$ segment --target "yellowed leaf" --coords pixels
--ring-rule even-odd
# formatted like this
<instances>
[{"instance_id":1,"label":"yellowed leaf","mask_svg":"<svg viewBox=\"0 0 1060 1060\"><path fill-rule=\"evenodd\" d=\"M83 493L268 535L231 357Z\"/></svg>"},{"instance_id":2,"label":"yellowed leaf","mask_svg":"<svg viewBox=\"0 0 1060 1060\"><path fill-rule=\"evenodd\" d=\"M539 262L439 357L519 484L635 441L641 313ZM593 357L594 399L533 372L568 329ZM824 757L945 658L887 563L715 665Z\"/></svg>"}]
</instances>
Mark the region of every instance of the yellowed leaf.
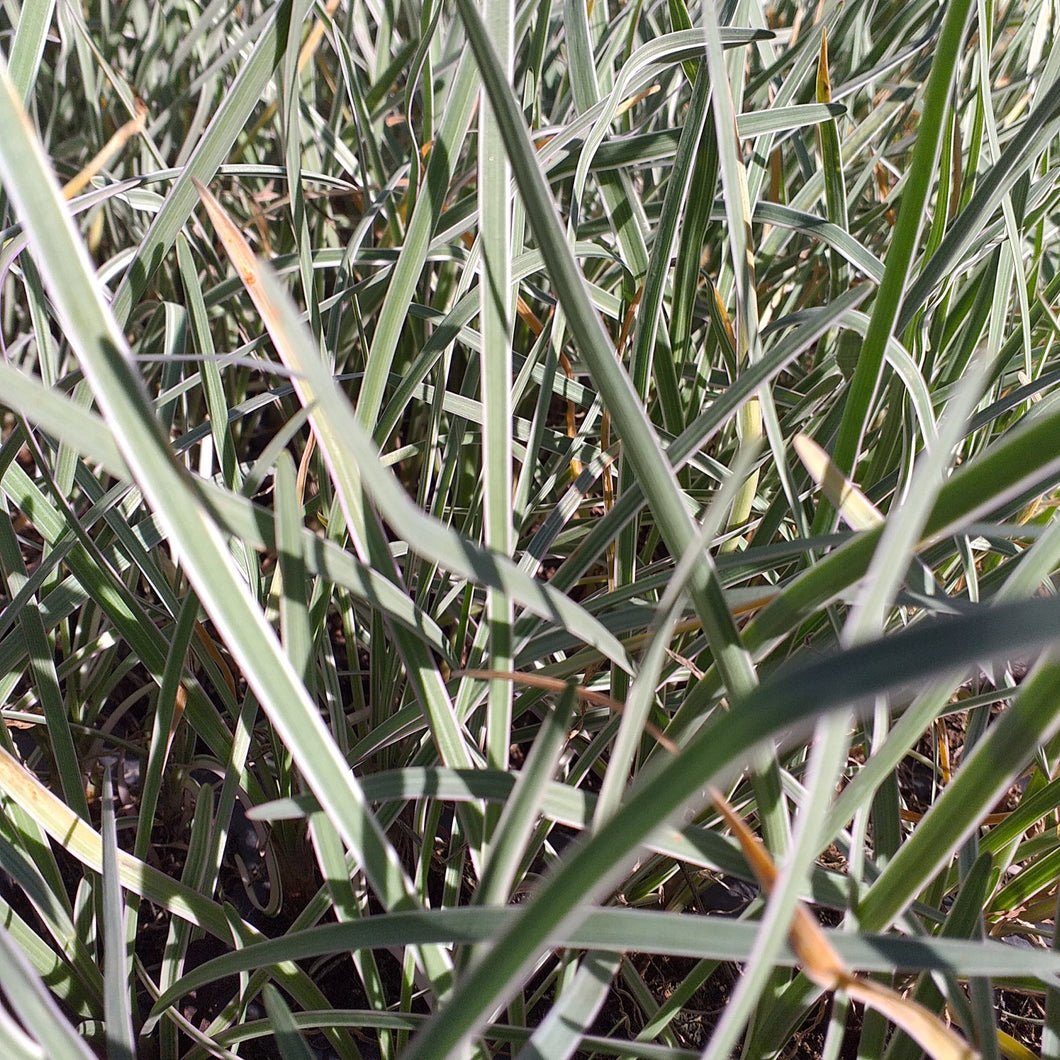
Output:
<instances>
[{"instance_id":1,"label":"yellowed leaf","mask_svg":"<svg viewBox=\"0 0 1060 1060\"><path fill-rule=\"evenodd\" d=\"M826 451L807 435L798 433L793 441L796 452L808 472L825 496L852 529L859 531L873 529L883 524L883 515L849 478L845 476L831 460Z\"/></svg>"},{"instance_id":2,"label":"yellowed leaf","mask_svg":"<svg viewBox=\"0 0 1060 1060\"><path fill-rule=\"evenodd\" d=\"M147 109L142 100L136 100L134 117L119 128L107 143L87 165L63 187L63 195L68 201L81 192L90 182L120 151L128 140L143 131L147 116Z\"/></svg>"},{"instance_id":3,"label":"yellowed leaf","mask_svg":"<svg viewBox=\"0 0 1060 1060\"><path fill-rule=\"evenodd\" d=\"M867 978L850 976L840 985L851 998L873 1008L903 1030L935 1060L976 1060L980 1054L938 1017L914 1001L899 994L887 986Z\"/></svg>"},{"instance_id":4,"label":"yellowed leaf","mask_svg":"<svg viewBox=\"0 0 1060 1060\"><path fill-rule=\"evenodd\" d=\"M790 942L808 978L823 989L843 990L852 998L875 1009L910 1036L935 1060L974 1060L980 1055L938 1017L914 1001L871 979L859 977L848 970L810 910L799 901L789 931ZM720 812L738 840L745 857L764 891L771 893L776 883L777 871L769 853L720 791L710 787L710 794Z\"/></svg>"},{"instance_id":5,"label":"yellowed leaf","mask_svg":"<svg viewBox=\"0 0 1060 1060\"><path fill-rule=\"evenodd\" d=\"M816 84L816 96L819 103L831 103L831 84L830 80L826 28L822 26L821 43L819 53Z\"/></svg>"},{"instance_id":6,"label":"yellowed leaf","mask_svg":"<svg viewBox=\"0 0 1060 1060\"><path fill-rule=\"evenodd\" d=\"M842 961L827 939L812 913L800 901L796 906L789 932L789 939L808 977L816 984L826 989L835 989L841 980L850 977ZM770 855L759 838L753 834L721 792L712 787L709 794L740 843L744 856L766 894L772 893L777 877L777 871Z\"/></svg>"}]
</instances>

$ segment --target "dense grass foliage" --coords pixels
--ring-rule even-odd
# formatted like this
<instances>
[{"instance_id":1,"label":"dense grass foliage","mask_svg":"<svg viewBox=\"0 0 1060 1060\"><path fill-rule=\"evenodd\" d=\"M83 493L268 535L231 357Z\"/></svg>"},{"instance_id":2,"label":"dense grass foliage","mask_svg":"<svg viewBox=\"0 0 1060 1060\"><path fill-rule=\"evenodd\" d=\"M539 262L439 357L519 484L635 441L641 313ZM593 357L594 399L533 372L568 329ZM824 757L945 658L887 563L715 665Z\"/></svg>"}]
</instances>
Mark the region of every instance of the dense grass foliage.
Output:
<instances>
[{"instance_id":1,"label":"dense grass foliage","mask_svg":"<svg viewBox=\"0 0 1060 1060\"><path fill-rule=\"evenodd\" d=\"M1060 956L1054 938L1060 841L1060 616L1052 579L1059 566L1060 50L1049 0L774 3L458 0L76 4L11 0L0 10L0 340L0 573L0 800L0 1053L14 1058L388 1057L1060 1057Z\"/></svg>"}]
</instances>

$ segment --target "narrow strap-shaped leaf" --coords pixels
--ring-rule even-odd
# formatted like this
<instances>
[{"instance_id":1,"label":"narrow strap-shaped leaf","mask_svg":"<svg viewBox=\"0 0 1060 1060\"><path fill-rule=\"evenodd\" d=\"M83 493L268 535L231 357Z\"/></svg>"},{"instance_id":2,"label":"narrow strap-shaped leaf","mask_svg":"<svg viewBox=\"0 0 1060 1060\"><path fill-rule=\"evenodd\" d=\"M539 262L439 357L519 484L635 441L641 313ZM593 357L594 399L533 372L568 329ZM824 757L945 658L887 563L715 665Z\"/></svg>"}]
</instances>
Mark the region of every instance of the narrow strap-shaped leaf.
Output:
<instances>
[{"instance_id":1,"label":"narrow strap-shaped leaf","mask_svg":"<svg viewBox=\"0 0 1060 1060\"><path fill-rule=\"evenodd\" d=\"M799 727L826 712L868 702L887 690L962 671L985 654L1000 657L1051 642L1060 632L1060 602L1037 600L983 610L973 616L931 623L821 659L811 659L781 667L747 696L740 709L717 715L692 736L681 751L635 788L621 810L580 846L572 850L521 915L499 935L493 948L457 987L451 999L410 1046L411 1057L431 1055L431 1049L453 1049L478 1031L498 1004L508 997L539 952L589 916L592 901L613 886L641 843L678 810L702 799L703 785L744 757L747 751L780 730ZM907 890L895 887L871 905L872 924L886 923L896 910L888 901L904 905ZM1060 700L1053 689L1053 708L1035 731L1055 731ZM953 847L935 842L935 853L914 872L928 868ZM985 767L991 758L984 741L978 746ZM1009 753L1025 757L1025 743ZM1011 724L1015 729L1026 723L1022 717Z\"/></svg>"},{"instance_id":2,"label":"narrow strap-shaped leaf","mask_svg":"<svg viewBox=\"0 0 1060 1060\"><path fill-rule=\"evenodd\" d=\"M961 50L961 44L972 6L971 0L957 0L947 7L944 22L935 50L930 74L924 92L924 104L915 145L909 164L894 234L888 251L885 271L873 307L869 328L862 346L846 400L833 458L841 472L848 474L854 471L870 407L877 390L886 345L896 326L922 224L927 197L934 177L945 113Z\"/></svg>"},{"instance_id":3,"label":"narrow strap-shaped leaf","mask_svg":"<svg viewBox=\"0 0 1060 1060\"><path fill-rule=\"evenodd\" d=\"M180 230L187 222L197 202L193 179L210 180L240 134L281 58L289 32L293 0L281 0L272 10L250 55L222 99L209 126L190 156L150 227L114 296L111 309L117 322L124 323L145 289L150 278L172 246Z\"/></svg>"},{"instance_id":4,"label":"narrow strap-shaped leaf","mask_svg":"<svg viewBox=\"0 0 1060 1060\"><path fill-rule=\"evenodd\" d=\"M551 194L541 174L522 117L508 87L496 74L496 62L480 19L470 0L457 0L488 96L506 132L505 142L530 221L570 326L624 445L623 451L635 470L664 538L674 555L682 555L695 538L691 517L654 431L627 374L615 360L612 345L586 295L584 282L563 233ZM719 665L733 694L740 695L755 684L754 672L723 597L710 557L706 554L692 584L692 595Z\"/></svg>"},{"instance_id":5,"label":"narrow strap-shaped leaf","mask_svg":"<svg viewBox=\"0 0 1060 1060\"><path fill-rule=\"evenodd\" d=\"M331 809L346 842L361 855L365 871L387 905L418 908L420 904L397 855L380 828L320 716L233 563L223 539L198 498L187 474L175 461L161 433L117 322L103 301L88 255L74 228L5 70L0 66L0 176L18 208L58 314L100 406L114 432L125 459L149 502L164 522L200 597L311 787ZM424 957L432 977L441 981L448 973L449 960L437 951Z\"/></svg>"},{"instance_id":6,"label":"narrow strap-shaped leaf","mask_svg":"<svg viewBox=\"0 0 1060 1060\"><path fill-rule=\"evenodd\" d=\"M134 1060L136 1053L130 994L132 987L131 963L126 930L125 904L121 889L118 862L118 847L113 785L111 771L107 764L103 775L101 841L103 866L102 927L104 939L104 1000L108 1056L120 1060Z\"/></svg>"}]
</instances>

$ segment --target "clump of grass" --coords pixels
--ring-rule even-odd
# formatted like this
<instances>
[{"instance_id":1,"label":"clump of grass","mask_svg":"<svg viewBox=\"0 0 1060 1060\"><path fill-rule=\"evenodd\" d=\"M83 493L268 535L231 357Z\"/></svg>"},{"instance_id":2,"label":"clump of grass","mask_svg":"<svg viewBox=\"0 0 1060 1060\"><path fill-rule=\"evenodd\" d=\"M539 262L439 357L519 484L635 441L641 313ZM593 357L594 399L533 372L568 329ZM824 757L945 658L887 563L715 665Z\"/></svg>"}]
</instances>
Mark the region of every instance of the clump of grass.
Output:
<instances>
[{"instance_id":1,"label":"clump of grass","mask_svg":"<svg viewBox=\"0 0 1060 1060\"><path fill-rule=\"evenodd\" d=\"M385 1056L1024 1056L1060 1057L1060 961L1055 946L1060 676L1057 536L1056 157L1060 104L1050 4L700 5L304 4L168 9L133 3L6 9L0 147L4 205L0 564L7 590L2 616L0 1038L12 1057Z\"/></svg>"}]
</instances>

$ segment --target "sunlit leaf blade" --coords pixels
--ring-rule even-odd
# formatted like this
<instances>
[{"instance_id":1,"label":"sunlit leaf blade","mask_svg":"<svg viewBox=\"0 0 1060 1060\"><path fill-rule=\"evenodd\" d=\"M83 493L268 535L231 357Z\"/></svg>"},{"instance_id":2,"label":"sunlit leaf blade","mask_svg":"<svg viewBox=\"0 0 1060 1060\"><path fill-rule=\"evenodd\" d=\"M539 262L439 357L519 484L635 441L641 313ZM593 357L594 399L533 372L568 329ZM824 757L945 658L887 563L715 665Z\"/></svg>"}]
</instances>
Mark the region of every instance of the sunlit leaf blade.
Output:
<instances>
[{"instance_id":1,"label":"sunlit leaf blade","mask_svg":"<svg viewBox=\"0 0 1060 1060\"><path fill-rule=\"evenodd\" d=\"M883 516L854 483L832 462L827 453L808 436L799 434L793 441L793 445L804 466L830 502L853 530L869 530L879 528L883 522Z\"/></svg>"},{"instance_id":2,"label":"sunlit leaf blade","mask_svg":"<svg viewBox=\"0 0 1060 1060\"><path fill-rule=\"evenodd\" d=\"M679 488L670 471L655 431L647 420L639 398L628 377L614 358L612 346L587 296L584 281L557 218L554 201L540 173L521 115L501 74L480 19L471 2L457 3L490 101L505 132L505 142L528 215L570 325L623 442L624 447L669 547L679 556L692 544L694 529ZM728 685L739 694L754 685L754 673L706 556L692 584L692 596Z\"/></svg>"},{"instance_id":3,"label":"sunlit leaf blade","mask_svg":"<svg viewBox=\"0 0 1060 1060\"><path fill-rule=\"evenodd\" d=\"M48 31L51 25L55 4L54 0L27 0L21 7L14 39L7 56L12 81L24 104L28 103L44 50Z\"/></svg>"},{"instance_id":4,"label":"sunlit leaf blade","mask_svg":"<svg viewBox=\"0 0 1060 1060\"><path fill-rule=\"evenodd\" d=\"M243 667L247 677L323 803L331 804L348 845L359 851L365 870L389 905L420 905L396 856L363 799L360 790L278 642L233 565L224 542L195 493L187 475L175 461L153 417L141 380L133 371L127 346L95 283L87 254L74 229L5 71L0 82L0 174L9 193L16 202L61 319L129 467L165 524L203 603ZM433 964L434 974L443 974L446 961Z\"/></svg>"},{"instance_id":5,"label":"sunlit leaf blade","mask_svg":"<svg viewBox=\"0 0 1060 1060\"><path fill-rule=\"evenodd\" d=\"M25 1026L33 1029L33 1033L47 1052L37 1053L35 1058L44 1055L55 1060L89 1060L95 1055L75 1032L43 983L18 946L14 944L6 928L0 927L0 954L2 958L0 980L7 1000ZM28 1048L23 1056L35 1056Z\"/></svg>"},{"instance_id":6,"label":"sunlit leaf blade","mask_svg":"<svg viewBox=\"0 0 1060 1060\"><path fill-rule=\"evenodd\" d=\"M8 365L0 362L0 380L9 404L82 453L88 460L101 465L114 477L130 480L131 474L110 433L97 415L72 403L57 392L47 390L36 380ZM396 590L392 583L331 542L320 538L307 528L302 528L301 533L305 562L316 575L325 575L337 584L346 586L381 609L394 620L425 637L432 648L444 656L450 650L435 622L416 607L406 594ZM275 523L272 515L263 508L215 483L200 481L196 484L213 515L228 533L250 546L266 551L275 549Z\"/></svg>"},{"instance_id":7,"label":"sunlit leaf blade","mask_svg":"<svg viewBox=\"0 0 1060 1060\"><path fill-rule=\"evenodd\" d=\"M929 4L771 6L410 0L406 3L70 4L17 0L0 10L13 90L0 94L0 342L0 705L0 918L20 963L1 960L0 1056L131 1054L181 1060L232 1054L426 1055L627 1056L712 1060L798 1052L908 1060L927 1054L1060 1058L1056 917L1058 501L1060 74L1053 3ZM863 975L894 987L969 1040L961 1044ZM226 216L196 210L194 178L211 188ZM713 783L736 809L731 830L706 794ZM115 821L100 776L109 762L122 805ZM230 221L237 237L235 271L218 236Z\"/></svg>"},{"instance_id":8,"label":"sunlit leaf blade","mask_svg":"<svg viewBox=\"0 0 1060 1060\"><path fill-rule=\"evenodd\" d=\"M197 200L192 179L209 180L231 149L275 70L278 58L291 30L292 0L283 0L272 8L260 31L260 35L240 72L225 94L208 128L199 140L156 216L115 294L112 310L117 321L124 323L139 299L149 278L174 243L178 233L188 220Z\"/></svg>"},{"instance_id":9,"label":"sunlit leaf blade","mask_svg":"<svg viewBox=\"0 0 1060 1060\"><path fill-rule=\"evenodd\" d=\"M130 997L131 967L127 952L125 905L121 890L118 863L118 848L112 777L109 764L104 771L102 795L103 800L101 838L103 866L103 925L105 965L104 969L105 1011L108 1056L121 1060L132 1060L136 1055L136 1049Z\"/></svg>"},{"instance_id":10,"label":"sunlit leaf blade","mask_svg":"<svg viewBox=\"0 0 1060 1060\"><path fill-rule=\"evenodd\" d=\"M943 674L960 673L985 652L997 657L1047 643L1060 632L1060 605L1053 601L1036 601L983 610L975 615L927 625L850 649L830 658L789 665L773 675L729 712L713 719L688 740L681 753L660 767L588 841L569 855L523 913L456 990L451 1001L432 1021L418 1040L421 1051L440 1042L450 1049L478 1030L494 1006L508 996L542 947L588 915L590 902L610 888L641 843L677 810L702 799L703 786L723 770L733 772L733 762L745 761L746 752L776 732L802 726L825 711L871 702L871 696ZM906 890L893 889L887 895L909 895Z\"/></svg>"},{"instance_id":11,"label":"sunlit leaf blade","mask_svg":"<svg viewBox=\"0 0 1060 1060\"><path fill-rule=\"evenodd\" d=\"M840 425L833 458L841 472L849 474L854 470L867 422L869 407L877 391L884 350L893 332L905 291L936 165L945 110L948 104L965 29L972 7L970 0L961 0L947 8L924 94L924 109L885 271L873 308L869 329L859 355Z\"/></svg>"},{"instance_id":12,"label":"sunlit leaf blade","mask_svg":"<svg viewBox=\"0 0 1060 1060\"><path fill-rule=\"evenodd\" d=\"M496 572L497 580L544 617L555 613L569 625L586 630L587 640L617 662L628 667L624 651L614 639L564 597L550 594L546 586L532 580L506 558L484 551L428 518L411 504L401 488L380 465L370 443L314 352L309 350L294 321L287 297L271 275L255 260L243 238L218 207L211 207L211 215L262 313L263 320L272 331L282 356L287 357L305 404L318 407L315 422L324 449L344 489L342 494L347 505L354 502L364 488L392 523L403 527L412 543L436 561L472 578L479 562ZM203 188L204 202L211 204L212 200Z\"/></svg>"},{"instance_id":13,"label":"sunlit leaf blade","mask_svg":"<svg viewBox=\"0 0 1060 1060\"><path fill-rule=\"evenodd\" d=\"M222 977L285 960L299 960L366 947L384 948L405 937L411 945L445 941L484 942L498 935L521 916L516 907L437 910L424 914L386 914L352 923L319 925L278 939L266 940L214 959L187 973L154 1007L159 1011L183 994ZM714 956L726 960L744 960L752 947L757 925L720 916L690 918L685 915L612 908L589 911L580 926L555 934L556 945L620 952L627 942L631 949L646 953L664 952L696 957ZM865 971L955 969L961 974L989 973L1011 977L1032 972L1045 978L1060 976L1060 958L1045 951L1032 952L1024 962L1004 943L865 935L822 929L824 936L845 964ZM785 966L794 966L800 960L791 947L784 947L781 957Z\"/></svg>"}]
</instances>

